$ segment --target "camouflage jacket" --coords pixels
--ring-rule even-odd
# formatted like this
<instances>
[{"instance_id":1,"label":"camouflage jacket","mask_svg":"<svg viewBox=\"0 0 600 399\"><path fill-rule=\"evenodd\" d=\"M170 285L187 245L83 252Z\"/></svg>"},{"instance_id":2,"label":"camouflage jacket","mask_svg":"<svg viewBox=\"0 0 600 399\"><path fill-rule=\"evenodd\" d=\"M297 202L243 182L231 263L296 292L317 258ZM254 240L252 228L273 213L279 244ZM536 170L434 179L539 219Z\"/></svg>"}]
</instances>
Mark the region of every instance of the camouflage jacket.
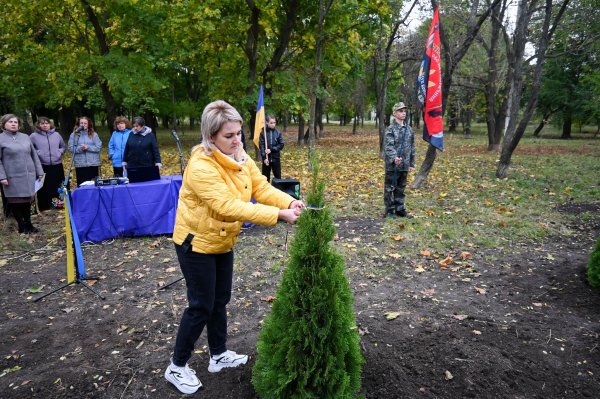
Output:
<instances>
[{"instance_id":1,"label":"camouflage jacket","mask_svg":"<svg viewBox=\"0 0 600 399\"><path fill-rule=\"evenodd\" d=\"M407 125L401 127L394 118L393 123L386 129L384 140L384 146L385 164L386 170L394 170L394 159L398 156L402 158L402 162L398 167L398 171L408 171L410 167L415 167L415 155L414 134L412 128Z\"/></svg>"}]
</instances>

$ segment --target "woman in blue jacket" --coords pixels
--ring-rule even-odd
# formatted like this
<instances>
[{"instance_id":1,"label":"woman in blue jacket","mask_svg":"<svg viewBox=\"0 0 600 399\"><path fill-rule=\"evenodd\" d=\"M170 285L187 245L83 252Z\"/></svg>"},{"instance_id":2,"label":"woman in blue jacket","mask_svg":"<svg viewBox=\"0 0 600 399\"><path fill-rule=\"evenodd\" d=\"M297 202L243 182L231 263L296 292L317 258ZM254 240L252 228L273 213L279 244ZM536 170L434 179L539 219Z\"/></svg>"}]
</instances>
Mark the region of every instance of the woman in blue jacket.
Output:
<instances>
[{"instance_id":1,"label":"woman in blue jacket","mask_svg":"<svg viewBox=\"0 0 600 399\"><path fill-rule=\"evenodd\" d=\"M120 116L115 119L114 124L115 131L113 131L108 147L108 158L112 161L114 177L123 177L123 167L122 165L125 147L131 132L131 125L128 119L124 116Z\"/></svg>"}]
</instances>

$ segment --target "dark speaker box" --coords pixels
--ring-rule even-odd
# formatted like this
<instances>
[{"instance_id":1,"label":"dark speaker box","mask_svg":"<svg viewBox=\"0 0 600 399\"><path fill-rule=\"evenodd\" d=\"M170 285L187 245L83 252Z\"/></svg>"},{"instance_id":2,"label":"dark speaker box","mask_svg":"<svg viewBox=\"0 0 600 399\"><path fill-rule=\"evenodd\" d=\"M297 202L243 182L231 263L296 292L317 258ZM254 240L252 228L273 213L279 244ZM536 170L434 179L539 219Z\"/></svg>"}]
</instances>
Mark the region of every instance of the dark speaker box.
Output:
<instances>
[{"instance_id":1,"label":"dark speaker box","mask_svg":"<svg viewBox=\"0 0 600 399\"><path fill-rule=\"evenodd\" d=\"M272 181L272 185L282 191L288 194L296 199L300 199L300 184L299 180L295 179L281 179L274 178Z\"/></svg>"}]
</instances>

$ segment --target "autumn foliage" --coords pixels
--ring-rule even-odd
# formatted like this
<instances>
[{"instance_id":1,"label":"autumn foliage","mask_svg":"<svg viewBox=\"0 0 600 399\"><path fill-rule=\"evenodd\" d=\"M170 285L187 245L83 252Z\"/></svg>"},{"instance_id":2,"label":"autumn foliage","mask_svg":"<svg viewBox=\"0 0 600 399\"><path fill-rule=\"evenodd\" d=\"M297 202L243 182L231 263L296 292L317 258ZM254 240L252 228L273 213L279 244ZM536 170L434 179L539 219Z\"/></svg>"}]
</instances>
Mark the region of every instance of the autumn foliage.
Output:
<instances>
[{"instance_id":1,"label":"autumn foliage","mask_svg":"<svg viewBox=\"0 0 600 399\"><path fill-rule=\"evenodd\" d=\"M588 265L588 269L587 273L588 281L592 287L600 288L600 237L596 244L595 248L590 257Z\"/></svg>"},{"instance_id":2,"label":"autumn foliage","mask_svg":"<svg viewBox=\"0 0 600 399\"><path fill-rule=\"evenodd\" d=\"M257 358L252 378L255 389L262 398L296 398L356 398L360 388L361 365L363 361L359 345L359 339L353 308L353 296L344 273L345 261L330 245L336 231L328 208L318 209L306 209L299 219L295 237L290 248L290 257L270 313L266 318L257 345ZM313 170L312 189L307 198L307 204L317 207L323 207L324 183L317 178L318 170Z\"/></svg>"}]
</instances>

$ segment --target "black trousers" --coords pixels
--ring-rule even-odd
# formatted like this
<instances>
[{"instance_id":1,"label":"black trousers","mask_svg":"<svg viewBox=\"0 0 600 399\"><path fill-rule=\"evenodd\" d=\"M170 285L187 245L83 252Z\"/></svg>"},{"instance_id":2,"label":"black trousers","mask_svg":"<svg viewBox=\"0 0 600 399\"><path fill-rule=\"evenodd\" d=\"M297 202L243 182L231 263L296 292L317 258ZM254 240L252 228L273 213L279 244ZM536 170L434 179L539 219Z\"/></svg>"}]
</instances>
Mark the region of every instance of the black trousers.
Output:
<instances>
[{"instance_id":1,"label":"black trousers","mask_svg":"<svg viewBox=\"0 0 600 399\"><path fill-rule=\"evenodd\" d=\"M99 166L91 166L87 167L75 167L76 175L77 186L80 186L83 182L87 181L92 180L99 176Z\"/></svg>"},{"instance_id":2,"label":"black trousers","mask_svg":"<svg viewBox=\"0 0 600 399\"><path fill-rule=\"evenodd\" d=\"M58 189L64 180L64 174L63 163L56 165L42 165L45 175L44 185L37 193L38 208L42 210L52 209L52 198L58 198Z\"/></svg>"},{"instance_id":3,"label":"black trousers","mask_svg":"<svg viewBox=\"0 0 600 399\"><path fill-rule=\"evenodd\" d=\"M185 278L187 290L188 306L184 312L178 330L172 362L178 366L185 366L192 354L196 342L206 325L209 350L212 355L226 352L227 330L227 313L226 306L229 302L231 297L233 268L233 251L223 254L202 254L184 250L182 246L175 244L175 248L182 272Z\"/></svg>"},{"instance_id":4,"label":"black trousers","mask_svg":"<svg viewBox=\"0 0 600 399\"><path fill-rule=\"evenodd\" d=\"M123 167L119 167L113 166L113 176L116 177L123 177Z\"/></svg>"},{"instance_id":5,"label":"black trousers","mask_svg":"<svg viewBox=\"0 0 600 399\"><path fill-rule=\"evenodd\" d=\"M262 174L267 177L267 181L270 181L270 177L271 171L273 172L273 176L278 179L281 179L281 165L280 160L279 158L273 159L269 158L269 165L265 165L264 161L263 159L262 168Z\"/></svg>"}]
</instances>

